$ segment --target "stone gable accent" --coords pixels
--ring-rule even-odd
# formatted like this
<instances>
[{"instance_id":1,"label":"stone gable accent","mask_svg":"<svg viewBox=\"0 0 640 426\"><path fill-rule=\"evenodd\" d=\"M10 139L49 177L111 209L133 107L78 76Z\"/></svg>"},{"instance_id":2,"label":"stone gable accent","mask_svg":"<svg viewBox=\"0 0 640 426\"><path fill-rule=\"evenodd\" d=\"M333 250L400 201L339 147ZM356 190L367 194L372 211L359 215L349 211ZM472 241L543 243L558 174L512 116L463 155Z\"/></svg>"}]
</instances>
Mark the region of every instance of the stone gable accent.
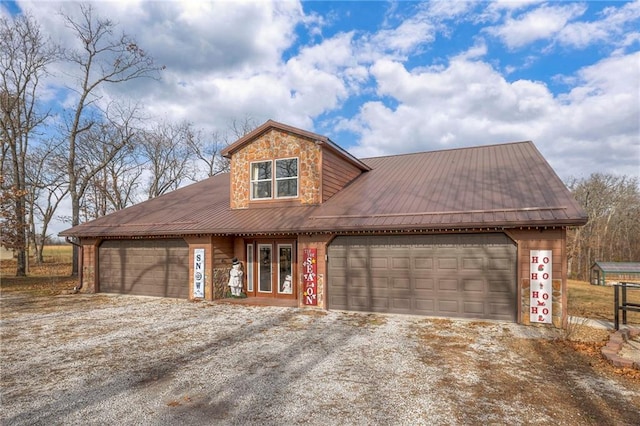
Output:
<instances>
[{"instance_id":1,"label":"stone gable accent","mask_svg":"<svg viewBox=\"0 0 640 426\"><path fill-rule=\"evenodd\" d=\"M296 157L299 159L299 196L297 200L302 204L319 204L321 200L321 160L322 154L321 147L312 141L277 129L273 129L258 137L250 143L233 154L231 161L231 196L230 205L232 209L248 208L250 201L250 162ZM271 201L278 201L276 198Z\"/></svg>"}]
</instances>

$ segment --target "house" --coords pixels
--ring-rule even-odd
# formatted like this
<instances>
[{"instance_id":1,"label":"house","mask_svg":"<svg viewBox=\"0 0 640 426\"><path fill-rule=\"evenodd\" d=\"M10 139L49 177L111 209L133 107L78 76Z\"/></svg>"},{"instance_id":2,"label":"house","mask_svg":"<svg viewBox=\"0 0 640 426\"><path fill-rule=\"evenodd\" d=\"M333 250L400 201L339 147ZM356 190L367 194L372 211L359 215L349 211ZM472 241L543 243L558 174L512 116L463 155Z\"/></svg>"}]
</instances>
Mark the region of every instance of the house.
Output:
<instances>
[{"instance_id":1,"label":"house","mask_svg":"<svg viewBox=\"0 0 640 426\"><path fill-rule=\"evenodd\" d=\"M562 327L567 315L566 228L586 224L587 216L531 141L364 159L357 159L326 137L270 120L226 148L222 154L230 159L230 171L64 231L61 236L77 238L81 247L81 291L146 295L209 300L223 298L234 258L242 264L243 292L249 297L275 304L328 309L503 320L525 323L540 322Z\"/></svg>"}]
</instances>

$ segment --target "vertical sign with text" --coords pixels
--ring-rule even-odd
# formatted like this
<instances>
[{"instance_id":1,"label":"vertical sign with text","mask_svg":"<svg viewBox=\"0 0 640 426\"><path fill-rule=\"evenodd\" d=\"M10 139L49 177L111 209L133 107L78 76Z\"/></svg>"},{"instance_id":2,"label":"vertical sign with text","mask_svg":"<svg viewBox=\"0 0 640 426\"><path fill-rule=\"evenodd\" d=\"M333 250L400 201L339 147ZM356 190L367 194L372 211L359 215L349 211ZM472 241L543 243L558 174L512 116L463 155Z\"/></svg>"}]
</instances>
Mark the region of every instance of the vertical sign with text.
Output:
<instances>
[{"instance_id":1,"label":"vertical sign with text","mask_svg":"<svg viewBox=\"0 0 640 426\"><path fill-rule=\"evenodd\" d=\"M530 250L530 322L545 323L552 323L552 294L553 290L552 283L552 250Z\"/></svg>"},{"instance_id":2,"label":"vertical sign with text","mask_svg":"<svg viewBox=\"0 0 640 426\"><path fill-rule=\"evenodd\" d=\"M313 248L304 248L303 252L303 301L304 305L317 305L317 249Z\"/></svg>"},{"instance_id":3,"label":"vertical sign with text","mask_svg":"<svg viewBox=\"0 0 640 426\"><path fill-rule=\"evenodd\" d=\"M194 249L194 275L193 298L204 298L204 283L205 249Z\"/></svg>"}]
</instances>

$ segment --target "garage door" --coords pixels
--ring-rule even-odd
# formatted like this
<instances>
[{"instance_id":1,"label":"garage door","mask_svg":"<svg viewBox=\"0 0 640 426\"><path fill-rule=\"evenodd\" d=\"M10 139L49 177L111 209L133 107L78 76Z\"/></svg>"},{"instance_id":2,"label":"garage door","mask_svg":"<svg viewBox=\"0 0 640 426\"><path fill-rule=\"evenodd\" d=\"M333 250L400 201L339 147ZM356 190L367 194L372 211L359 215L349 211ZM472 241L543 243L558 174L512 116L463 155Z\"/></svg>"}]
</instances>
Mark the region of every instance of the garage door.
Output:
<instances>
[{"instance_id":1,"label":"garage door","mask_svg":"<svg viewBox=\"0 0 640 426\"><path fill-rule=\"evenodd\" d=\"M180 298L188 298L189 287L188 266L189 252L187 243L182 239L166 239L161 240L108 240L103 242L99 249L99 287L101 292L125 294Z\"/></svg>"},{"instance_id":2,"label":"garage door","mask_svg":"<svg viewBox=\"0 0 640 426\"><path fill-rule=\"evenodd\" d=\"M332 309L377 312L401 313L421 315L505 320L515 321L517 313L516 294L516 247L512 240L500 233L485 234L433 235L411 236L340 236L333 240L328 251L328 307Z\"/></svg>"}]
</instances>

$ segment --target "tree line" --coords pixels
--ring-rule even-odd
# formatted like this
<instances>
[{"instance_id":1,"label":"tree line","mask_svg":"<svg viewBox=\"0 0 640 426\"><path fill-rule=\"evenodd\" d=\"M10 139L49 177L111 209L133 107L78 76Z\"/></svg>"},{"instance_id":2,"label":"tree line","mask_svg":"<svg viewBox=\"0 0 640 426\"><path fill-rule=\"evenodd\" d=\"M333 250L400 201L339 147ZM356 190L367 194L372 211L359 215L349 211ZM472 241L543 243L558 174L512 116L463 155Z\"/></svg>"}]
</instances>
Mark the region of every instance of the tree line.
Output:
<instances>
[{"instance_id":1,"label":"tree line","mask_svg":"<svg viewBox=\"0 0 640 426\"><path fill-rule=\"evenodd\" d=\"M626 262L640 262L640 186L638 178L608 174L595 173L585 179L571 179L567 184L574 197L586 211L589 219L585 226L569 229L567 244L569 276L582 280L588 280L591 266L597 261Z\"/></svg>"},{"instance_id":2,"label":"tree line","mask_svg":"<svg viewBox=\"0 0 640 426\"><path fill-rule=\"evenodd\" d=\"M175 122L145 115L144 106L121 99L108 100L104 91L110 87L127 84L142 79L158 80L164 68L129 35L119 32L115 23L98 15L90 4L80 4L78 17L62 13L66 30L77 42L77 48L62 47L43 32L34 17L27 15L0 18L0 137L3 141L0 156L0 227L1 245L16 252L18 277L26 274L27 246L34 248L37 260L42 261L42 249L49 236L48 229L64 199L70 200L72 216L64 218L71 227L175 189L187 182L228 171L228 163L219 153L228 143L256 127L253 119L233 120L224 131L206 133L189 122ZM64 105L48 103L48 94L53 90L68 99ZM77 271L77 256L74 256L74 271Z\"/></svg>"}]
</instances>

